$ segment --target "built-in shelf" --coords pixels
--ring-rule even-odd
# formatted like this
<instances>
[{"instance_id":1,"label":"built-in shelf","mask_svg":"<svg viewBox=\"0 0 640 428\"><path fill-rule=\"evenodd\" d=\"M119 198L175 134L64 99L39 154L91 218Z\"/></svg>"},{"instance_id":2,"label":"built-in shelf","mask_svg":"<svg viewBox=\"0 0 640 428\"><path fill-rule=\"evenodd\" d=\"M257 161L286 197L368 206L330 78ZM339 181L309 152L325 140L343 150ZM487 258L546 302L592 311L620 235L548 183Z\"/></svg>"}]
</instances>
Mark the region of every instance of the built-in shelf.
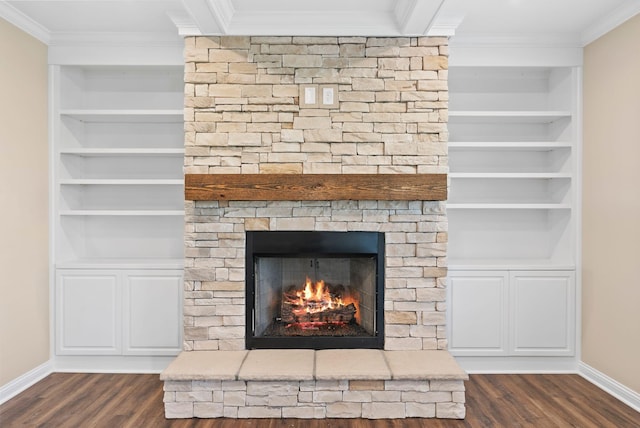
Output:
<instances>
[{"instance_id":1,"label":"built-in shelf","mask_svg":"<svg viewBox=\"0 0 640 428\"><path fill-rule=\"evenodd\" d=\"M184 216L184 210L65 210L58 213L62 216Z\"/></svg>"},{"instance_id":2,"label":"built-in shelf","mask_svg":"<svg viewBox=\"0 0 640 428\"><path fill-rule=\"evenodd\" d=\"M163 259L178 260L183 252L184 181L182 171L184 151L183 110L184 88L182 67L168 66L58 66L54 76L54 145L56 189L56 260L72 260L63 267L95 268L134 266L167 268L167 263L153 261ZM179 268L178 264L170 262L168 268Z\"/></svg>"},{"instance_id":3,"label":"built-in shelf","mask_svg":"<svg viewBox=\"0 0 640 428\"><path fill-rule=\"evenodd\" d=\"M538 150L545 151L557 149L569 148L573 147L571 142L546 142L524 141L514 141L504 142L500 141L484 142L459 141L457 142L449 142L448 147L455 150L462 149L495 150Z\"/></svg>"},{"instance_id":4,"label":"built-in shelf","mask_svg":"<svg viewBox=\"0 0 640 428\"><path fill-rule=\"evenodd\" d=\"M485 210L489 209L498 210L523 209L530 210L572 210L571 204L540 203L447 203L447 209L480 209Z\"/></svg>"},{"instance_id":5,"label":"built-in shelf","mask_svg":"<svg viewBox=\"0 0 640 428\"><path fill-rule=\"evenodd\" d=\"M84 122L116 122L120 123L125 122L140 123L159 122L163 123L172 122L183 122L183 110L173 109L103 109L65 109L60 111L60 115L68 117Z\"/></svg>"},{"instance_id":6,"label":"built-in shelf","mask_svg":"<svg viewBox=\"0 0 640 428\"><path fill-rule=\"evenodd\" d=\"M184 148L64 148L60 150L60 154L67 155L88 156L86 157L97 156L121 156L125 157L132 156L179 156L184 154Z\"/></svg>"},{"instance_id":7,"label":"built-in shelf","mask_svg":"<svg viewBox=\"0 0 640 428\"><path fill-rule=\"evenodd\" d=\"M466 179L477 178L477 179L484 178L517 179L569 179L572 177L572 173L536 172L525 172L521 173L513 172L487 172L483 173L477 172L471 172L467 173L461 172L453 172L449 174L449 178L462 178Z\"/></svg>"},{"instance_id":8,"label":"built-in shelf","mask_svg":"<svg viewBox=\"0 0 640 428\"><path fill-rule=\"evenodd\" d=\"M449 123L461 122L472 123L493 123L497 122L532 123L550 123L562 119L571 118L571 111L549 111L545 110L537 111L500 111L466 110L449 110Z\"/></svg>"},{"instance_id":9,"label":"built-in shelf","mask_svg":"<svg viewBox=\"0 0 640 428\"><path fill-rule=\"evenodd\" d=\"M449 217L449 265L476 268L483 266L499 269L525 268L530 269L571 268L574 256L572 252L575 207L576 139L577 111L574 99L577 79L572 68L502 67L452 67L449 71L450 104L449 117L450 142L449 147L450 186L447 206Z\"/></svg>"},{"instance_id":10,"label":"built-in shelf","mask_svg":"<svg viewBox=\"0 0 640 428\"><path fill-rule=\"evenodd\" d=\"M124 186L129 185L160 185L164 186L169 185L183 185L183 180L179 179L61 179L58 184L65 185L120 185Z\"/></svg>"},{"instance_id":11,"label":"built-in shelf","mask_svg":"<svg viewBox=\"0 0 640 428\"><path fill-rule=\"evenodd\" d=\"M493 271L508 270L542 270L546 271L555 270L571 270L575 269L575 264L565 260L543 259L506 259L456 259L450 262L448 268L451 270L489 270Z\"/></svg>"},{"instance_id":12,"label":"built-in shelf","mask_svg":"<svg viewBox=\"0 0 640 428\"><path fill-rule=\"evenodd\" d=\"M183 269L185 260L168 258L167 259L159 258L148 259L140 258L94 258L92 259L61 260L56 262L56 268L65 269Z\"/></svg>"}]
</instances>

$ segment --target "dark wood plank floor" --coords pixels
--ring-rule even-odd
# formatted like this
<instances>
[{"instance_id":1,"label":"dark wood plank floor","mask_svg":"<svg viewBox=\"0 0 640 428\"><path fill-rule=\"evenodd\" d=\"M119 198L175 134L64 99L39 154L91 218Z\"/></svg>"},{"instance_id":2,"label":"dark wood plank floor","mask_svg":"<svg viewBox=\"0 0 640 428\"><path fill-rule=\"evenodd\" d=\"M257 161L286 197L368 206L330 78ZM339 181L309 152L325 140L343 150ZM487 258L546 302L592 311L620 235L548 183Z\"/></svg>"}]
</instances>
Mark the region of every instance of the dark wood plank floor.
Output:
<instances>
[{"instance_id":1,"label":"dark wood plank floor","mask_svg":"<svg viewBox=\"0 0 640 428\"><path fill-rule=\"evenodd\" d=\"M54 373L0 407L0 427L139 427L292 428L348 428L487 427L606 427L624 428L640 427L640 414L576 375L471 375L467 384L467 418L463 421L448 421L429 419L383 420L362 420L332 419L320 420L274 419L246 420L214 419L164 420L162 384L157 375L87 374Z\"/></svg>"}]
</instances>

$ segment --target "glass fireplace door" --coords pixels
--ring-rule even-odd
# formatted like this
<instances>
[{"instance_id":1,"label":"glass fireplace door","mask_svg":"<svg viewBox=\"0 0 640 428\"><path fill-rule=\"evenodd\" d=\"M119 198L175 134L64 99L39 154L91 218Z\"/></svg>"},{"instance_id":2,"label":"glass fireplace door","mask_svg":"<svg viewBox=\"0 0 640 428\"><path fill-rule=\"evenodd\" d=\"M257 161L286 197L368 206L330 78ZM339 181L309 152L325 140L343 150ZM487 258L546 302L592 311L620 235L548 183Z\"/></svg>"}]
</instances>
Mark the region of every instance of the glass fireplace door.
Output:
<instances>
[{"instance_id":1,"label":"glass fireplace door","mask_svg":"<svg viewBox=\"0 0 640 428\"><path fill-rule=\"evenodd\" d=\"M247 266L248 270L247 281L247 347L284 348L382 348L382 314L383 290L381 258L378 252L382 238L377 234L370 235L375 248L353 248L351 233L318 232L261 232L257 239L268 241L258 243L258 248L249 249L249 242L255 244L256 235L248 239ZM277 242L274 249L269 247L269 242Z\"/></svg>"}]
</instances>

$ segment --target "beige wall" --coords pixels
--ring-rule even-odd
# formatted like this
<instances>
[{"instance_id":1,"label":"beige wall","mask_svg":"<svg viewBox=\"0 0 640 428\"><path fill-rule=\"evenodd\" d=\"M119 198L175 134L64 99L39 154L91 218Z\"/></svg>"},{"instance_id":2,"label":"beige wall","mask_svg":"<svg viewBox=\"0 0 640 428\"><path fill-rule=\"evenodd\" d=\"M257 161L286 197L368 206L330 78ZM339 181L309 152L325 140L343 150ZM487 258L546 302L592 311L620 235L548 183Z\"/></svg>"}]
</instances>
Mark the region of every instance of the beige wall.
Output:
<instances>
[{"instance_id":1,"label":"beige wall","mask_svg":"<svg viewBox=\"0 0 640 428\"><path fill-rule=\"evenodd\" d=\"M640 58L637 54L640 37L640 14L586 47L584 70L584 158L583 225L583 335L582 361L636 391L640 392L640 265Z\"/></svg>"},{"instance_id":2,"label":"beige wall","mask_svg":"<svg viewBox=\"0 0 640 428\"><path fill-rule=\"evenodd\" d=\"M0 18L0 382L1 386L47 361L49 357L49 296L48 273L48 194L47 115L47 47L43 44Z\"/></svg>"}]
</instances>

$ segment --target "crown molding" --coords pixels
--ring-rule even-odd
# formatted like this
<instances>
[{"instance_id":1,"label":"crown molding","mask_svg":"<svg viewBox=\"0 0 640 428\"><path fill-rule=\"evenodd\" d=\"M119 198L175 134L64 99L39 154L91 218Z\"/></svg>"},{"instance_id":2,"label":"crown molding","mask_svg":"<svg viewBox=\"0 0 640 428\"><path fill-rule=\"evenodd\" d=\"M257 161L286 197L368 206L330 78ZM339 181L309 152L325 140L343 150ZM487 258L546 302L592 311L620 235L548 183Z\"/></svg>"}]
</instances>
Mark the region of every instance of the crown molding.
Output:
<instances>
[{"instance_id":1,"label":"crown molding","mask_svg":"<svg viewBox=\"0 0 640 428\"><path fill-rule=\"evenodd\" d=\"M403 2L398 2L394 10L394 14L399 32L404 35L417 35L419 36L427 34L434 22L445 0L410 0Z\"/></svg>"},{"instance_id":2,"label":"crown molding","mask_svg":"<svg viewBox=\"0 0 640 428\"><path fill-rule=\"evenodd\" d=\"M210 9L215 20L217 25L220 29L223 34L227 34L230 23L236 12L231 0L207 0Z\"/></svg>"},{"instance_id":3,"label":"crown molding","mask_svg":"<svg viewBox=\"0 0 640 428\"><path fill-rule=\"evenodd\" d=\"M511 34L507 33L495 34L481 33L483 34L458 34L451 38L450 46L463 47L467 48L472 47L480 47L484 48L491 47L506 47L510 48L514 47L557 48L571 48L582 47L579 35L570 33L551 33L542 35L538 34Z\"/></svg>"},{"instance_id":4,"label":"crown molding","mask_svg":"<svg viewBox=\"0 0 640 428\"><path fill-rule=\"evenodd\" d=\"M167 11L167 15L178 29L178 34L181 36L195 36L202 35L201 31L197 24L188 12L184 10L174 10L170 11Z\"/></svg>"},{"instance_id":5,"label":"crown molding","mask_svg":"<svg viewBox=\"0 0 640 428\"><path fill-rule=\"evenodd\" d=\"M166 46L170 47L183 45L183 39L177 33L155 32L58 32L52 34L50 46L54 47L63 46L67 47L72 46L94 46L98 47L103 46L150 47Z\"/></svg>"},{"instance_id":6,"label":"crown molding","mask_svg":"<svg viewBox=\"0 0 640 428\"><path fill-rule=\"evenodd\" d=\"M211 7L212 3L207 0L183 0L182 4L185 10L193 22L183 29L179 27L179 31L184 31L186 35L213 35L226 34L226 26L228 22L221 19L217 14L222 12L217 7L215 12ZM224 3L230 2L230 0L220 0Z\"/></svg>"},{"instance_id":7,"label":"crown molding","mask_svg":"<svg viewBox=\"0 0 640 428\"><path fill-rule=\"evenodd\" d=\"M43 43L49 45L51 40L51 34L49 30L20 11L4 1L0 1L0 18L2 18Z\"/></svg>"},{"instance_id":8,"label":"crown molding","mask_svg":"<svg viewBox=\"0 0 640 428\"><path fill-rule=\"evenodd\" d=\"M620 25L640 12L640 1L636 0L627 0L627 1L599 20L591 25L581 33L581 42L582 46L586 46Z\"/></svg>"}]
</instances>

